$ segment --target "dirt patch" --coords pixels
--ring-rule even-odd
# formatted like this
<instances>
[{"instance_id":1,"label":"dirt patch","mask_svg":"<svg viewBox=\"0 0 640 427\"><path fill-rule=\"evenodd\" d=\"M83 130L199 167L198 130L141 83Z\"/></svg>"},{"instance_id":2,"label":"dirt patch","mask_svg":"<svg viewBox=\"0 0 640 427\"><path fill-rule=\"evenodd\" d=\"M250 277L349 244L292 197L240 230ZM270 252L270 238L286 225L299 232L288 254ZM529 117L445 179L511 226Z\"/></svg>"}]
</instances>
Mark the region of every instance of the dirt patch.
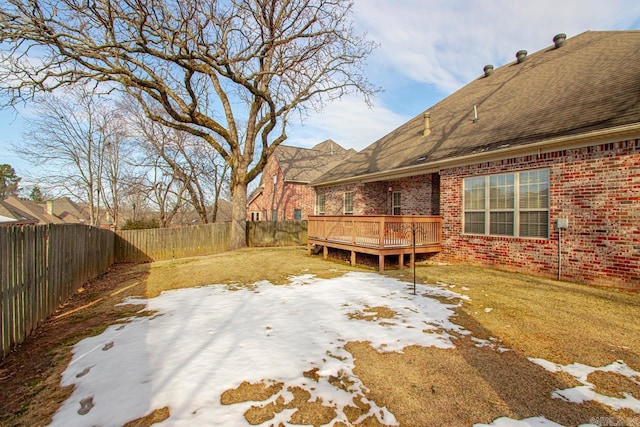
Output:
<instances>
[{"instance_id":1,"label":"dirt patch","mask_svg":"<svg viewBox=\"0 0 640 427\"><path fill-rule=\"evenodd\" d=\"M625 397L623 393L629 394L638 399L640 399L640 384L631 380L630 378L614 372L595 371L588 375L587 380L589 382L595 386L595 392L607 396L618 398L623 398Z\"/></svg>"},{"instance_id":2,"label":"dirt patch","mask_svg":"<svg viewBox=\"0 0 640 427\"><path fill-rule=\"evenodd\" d=\"M375 307L368 307L361 311L354 312L349 314L348 316L350 319L361 320L376 322L380 319L392 319L397 316L397 312L386 307L380 306Z\"/></svg>"},{"instance_id":3,"label":"dirt patch","mask_svg":"<svg viewBox=\"0 0 640 427\"><path fill-rule=\"evenodd\" d=\"M123 427L147 427L160 422L164 421L170 417L170 413L169 408L164 407L154 411L150 414L144 417L129 422L123 425Z\"/></svg>"},{"instance_id":4,"label":"dirt patch","mask_svg":"<svg viewBox=\"0 0 640 427\"><path fill-rule=\"evenodd\" d=\"M221 403L227 405L249 401L264 401L281 391L284 384L279 382L268 384L268 385L263 382L257 383L249 383L245 381L240 384L237 388L225 391L221 396Z\"/></svg>"}]
</instances>

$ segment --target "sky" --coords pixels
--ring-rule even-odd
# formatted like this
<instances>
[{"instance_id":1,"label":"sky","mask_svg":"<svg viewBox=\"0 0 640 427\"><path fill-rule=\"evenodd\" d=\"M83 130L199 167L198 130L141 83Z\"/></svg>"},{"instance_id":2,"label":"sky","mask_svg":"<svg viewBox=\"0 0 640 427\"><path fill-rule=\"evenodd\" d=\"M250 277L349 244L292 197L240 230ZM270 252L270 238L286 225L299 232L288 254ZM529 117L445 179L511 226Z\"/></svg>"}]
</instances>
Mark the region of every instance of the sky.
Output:
<instances>
[{"instance_id":1,"label":"sky","mask_svg":"<svg viewBox=\"0 0 640 427\"><path fill-rule=\"evenodd\" d=\"M246 287L217 285L168 291L153 299L127 299L124 304L142 304L151 314L130 318L109 327L102 334L82 340L73 347L73 358L62 376L62 386L74 385L73 391L54 416L51 426L119 426L167 406L171 416L162 425L249 426L243 415L254 405L264 406L282 399L285 405L294 398L289 388L298 387L309 393L311 402L319 398L323 405L335 409L330 425L341 421L348 424L348 407L358 400L370 407L355 423L374 416L381 425L398 425L398 420L387 408L366 397L367 388L356 374L354 356L343 347L349 342L368 341L377 351L398 352L411 345L448 349L456 347L451 337L471 333L453 322L455 308L470 298L464 294L466 288L441 283L437 286L420 285L414 296L413 284L374 273L352 272L334 279L320 279L312 275L291 276L289 284L276 286L265 280ZM595 371L614 372L633 380L640 374L620 360L599 368L576 363L564 366L541 359L529 359L551 372L564 372L582 385L552 392L550 397L576 403L594 400L615 409L625 408L640 413L640 401L628 394L621 398L601 395L587 378ZM223 404L220 398L225 391L234 389L244 382L283 385L265 400ZM500 417L489 424L475 424L475 427L562 427L557 423L540 416L521 420ZM289 407L261 425L289 425L295 409ZM482 339L471 337L477 347L489 346L496 351L514 351L500 346L496 338ZM394 316L378 316L374 308L387 308ZM490 316L491 306L483 310Z\"/></svg>"},{"instance_id":2,"label":"sky","mask_svg":"<svg viewBox=\"0 0 640 427\"><path fill-rule=\"evenodd\" d=\"M636 0L567 0L560 2L553 0L492 0L480 1L446 0L355 0L353 19L357 28L368 35L379 46L369 58L365 70L370 81L384 91L375 98L370 109L361 97L346 97L327 106L322 113L315 113L300 123L293 123L288 132L289 137L285 144L308 148L327 139L332 139L346 148L362 149L471 81L480 76L485 65L492 64L497 68L514 60L516 51L524 49L531 53L551 45L553 36L564 32L569 38L588 30L617 30L640 29L640 3ZM31 167L16 156L11 147L11 143L20 144L24 130L24 112L16 113L0 111L0 163L9 163L15 168L19 176L27 173Z\"/></svg>"}]
</instances>

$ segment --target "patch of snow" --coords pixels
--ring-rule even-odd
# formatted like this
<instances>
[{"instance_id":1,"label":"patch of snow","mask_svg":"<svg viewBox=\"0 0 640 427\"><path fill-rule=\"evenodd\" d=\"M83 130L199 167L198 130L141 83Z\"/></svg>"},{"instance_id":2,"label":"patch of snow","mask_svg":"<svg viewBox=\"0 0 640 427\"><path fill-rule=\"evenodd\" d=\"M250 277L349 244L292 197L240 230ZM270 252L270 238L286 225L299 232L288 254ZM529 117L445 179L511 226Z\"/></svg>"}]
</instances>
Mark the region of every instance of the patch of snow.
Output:
<instances>
[{"instance_id":1,"label":"patch of snow","mask_svg":"<svg viewBox=\"0 0 640 427\"><path fill-rule=\"evenodd\" d=\"M484 347L488 347L497 351L501 353L506 352L511 350L500 345L500 340L491 336L488 341L486 340L474 337L471 337L471 339L475 344L475 346L480 348Z\"/></svg>"},{"instance_id":2,"label":"patch of snow","mask_svg":"<svg viewBox=\"0 0 640 427\"><path fill-rule=\"evenodd\" d=\"M364 397L366 388L354 373L355 359L344 348L345 342L367 341L379 351L398 352L410 345L452 348L451 336L468 332L450 321L457 304L446 304L428 296L428 287L421 286L422 295L412 295L405 289L408 283L371 273L349 273L339 278L321 280L305 274L292 279L289 285L275 286L265 281L242 287L218 285L170 291L150 300L128 299L129 304L142 304L155 315L128 319L128 323L110 326L101 335L85 339L74 346L72 360L62 376L62 386L75 385L74 391L54 416L52 426L118 426L167 406L171 417L163 423L175 426L208 425L212 426L248 425L243 414L253 405L264 405L281 397L287 402L294 398L288 388L300 387L336 411L333 422L349 423L345 411L357 397L371 407L362 419L373 416L383 425L397 425L397 420L387 409ZM282 390L264 402L250 402L222 405L219 397L224 391L238 387L244 381L251 383L284 383ZM350 319L349 314L384 305L395 312L394 322ZM285 409L263 425L287 423L293 411ZM339 388L330 383L330 378L346 377L348 386ZM318 381L305 377L303 373L314 368L319 376Z\"/></svg>"},{"instance_id":3,"label":"patch of snow","mask_svg":"<svg viewBox=\"0 0 640 427\"><path fill-rule=\"evenodd\" d=\"M486 313L490 313L493 309L494 308L486 307L488 308L484 308L484 312Z\"/></svg>"},{"instance_id":4,"label":"patch of snow","mask_svg":"<svg viewBox=\"0 0 640 427\"><path fill-rule=\"evenodd\" d=\"M632 369L623 360L618 360L602 367L594 367L579 363L574 363L567 365L562 365L538 358L529 358L530 361L537 364L546 370L552 372L564 372L569 374L583 385L561 390L556 390L551 393L553 397L576 403L581 403L587 401L596 401L615 409L629 409L640 414L640 401L632 395L628 393L622 393L623 397L621 398L603 395L596 392L594 384L588 381L588 377L591 373L598 372L608 372L620 374L639 385L640 372Z\"/></svg>"}]
</instances>

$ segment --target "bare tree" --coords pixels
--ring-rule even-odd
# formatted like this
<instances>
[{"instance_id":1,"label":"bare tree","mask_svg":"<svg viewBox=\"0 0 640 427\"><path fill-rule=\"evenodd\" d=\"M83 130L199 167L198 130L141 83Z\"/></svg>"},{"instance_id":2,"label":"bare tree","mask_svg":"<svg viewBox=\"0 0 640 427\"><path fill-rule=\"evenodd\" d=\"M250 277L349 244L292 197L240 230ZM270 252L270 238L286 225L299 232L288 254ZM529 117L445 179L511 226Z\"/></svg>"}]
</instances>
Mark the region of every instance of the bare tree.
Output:
<instances>
[{"instance_id":1,"label":"bare tree","mask_svg":"<svg viewBox=\"0 0 640 427\"><path fill-rule=\"evenodd\" d=\"M286 130L293 113L322 107L326 102L352 92L362 93L367 101L375 91L363 75L360 65L373 48L373 44L355 31L350 20L352 2L344 0L189 0L181 1L147 0L4 0L0 5L1 72L0 81L11 105L37 90L51 90L72 82L90 80L120 87L134 97L152 120L200 138L216 150L230 167L232 202L232 249L245 246L245 217L247 186L261 172L273 150L287 138Z\"/></svg>"},{"instance_id":2,"label":"bare tree","mask_svg":"<svg viewBox=\"0 0 640 427\"><path fill-rule=\"evenodd\" d=\"M192 207L198 215L202 223L209 223L207 208L211 199L216 206L224 184L228 178L228 166L221 157L211 146L202 144L191 134L161 125L148 119L138 106L129 102L124 102L120 104L129 118L129 126L135 137L136 145L144 154L139 166L161 170L163 176L172 176L169 185L163 180L158 182L164 191L177 197L180 202L184 201ZM162 215L164 202L160 206ZM158 202L165 198L156 198ZM158 190L157 186L154 191Z\"/></svg>"},{"instance_id":3,"label":"bare tree","mask_svg":"<svg viewBox=\"0 0 640 427\"><path fill-rule=\"evenodd\" d=\"M101 220L101 205L105 203L112 219L118 220L117 207L119 189L120 169L119 158L123 143L124 135L113 110L109 109L106 102L96 97L84 87L74 86L57 96L53 94L41 94L34 100L35 108L33 113L26 121L28 129L23 138L23 143L13 146L19 154L33 164L40 167L38 180L51 186L89 204L90 224L98 226Z\"/></svg>"}]
</instances>

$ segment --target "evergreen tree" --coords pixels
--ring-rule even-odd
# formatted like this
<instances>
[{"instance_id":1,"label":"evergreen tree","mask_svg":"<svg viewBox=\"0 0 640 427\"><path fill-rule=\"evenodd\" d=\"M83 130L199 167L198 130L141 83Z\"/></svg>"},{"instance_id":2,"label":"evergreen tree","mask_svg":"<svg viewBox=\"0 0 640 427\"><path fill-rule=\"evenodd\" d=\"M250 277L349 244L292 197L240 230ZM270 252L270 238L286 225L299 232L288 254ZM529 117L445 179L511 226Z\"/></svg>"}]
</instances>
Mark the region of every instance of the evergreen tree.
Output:
<instances>
[{"instance_id":1,"label":"evergreen tree","mask_svg":"<svg viewBox=\"0 0 640 427\"><path fill-rule=\"evenodd\" d=\"M17 196L19 188L18 187L21 178L17 177L14 168L8 164L0 164L0 199L4 199L10 196Z\"/></svg>"}]
</instances>

